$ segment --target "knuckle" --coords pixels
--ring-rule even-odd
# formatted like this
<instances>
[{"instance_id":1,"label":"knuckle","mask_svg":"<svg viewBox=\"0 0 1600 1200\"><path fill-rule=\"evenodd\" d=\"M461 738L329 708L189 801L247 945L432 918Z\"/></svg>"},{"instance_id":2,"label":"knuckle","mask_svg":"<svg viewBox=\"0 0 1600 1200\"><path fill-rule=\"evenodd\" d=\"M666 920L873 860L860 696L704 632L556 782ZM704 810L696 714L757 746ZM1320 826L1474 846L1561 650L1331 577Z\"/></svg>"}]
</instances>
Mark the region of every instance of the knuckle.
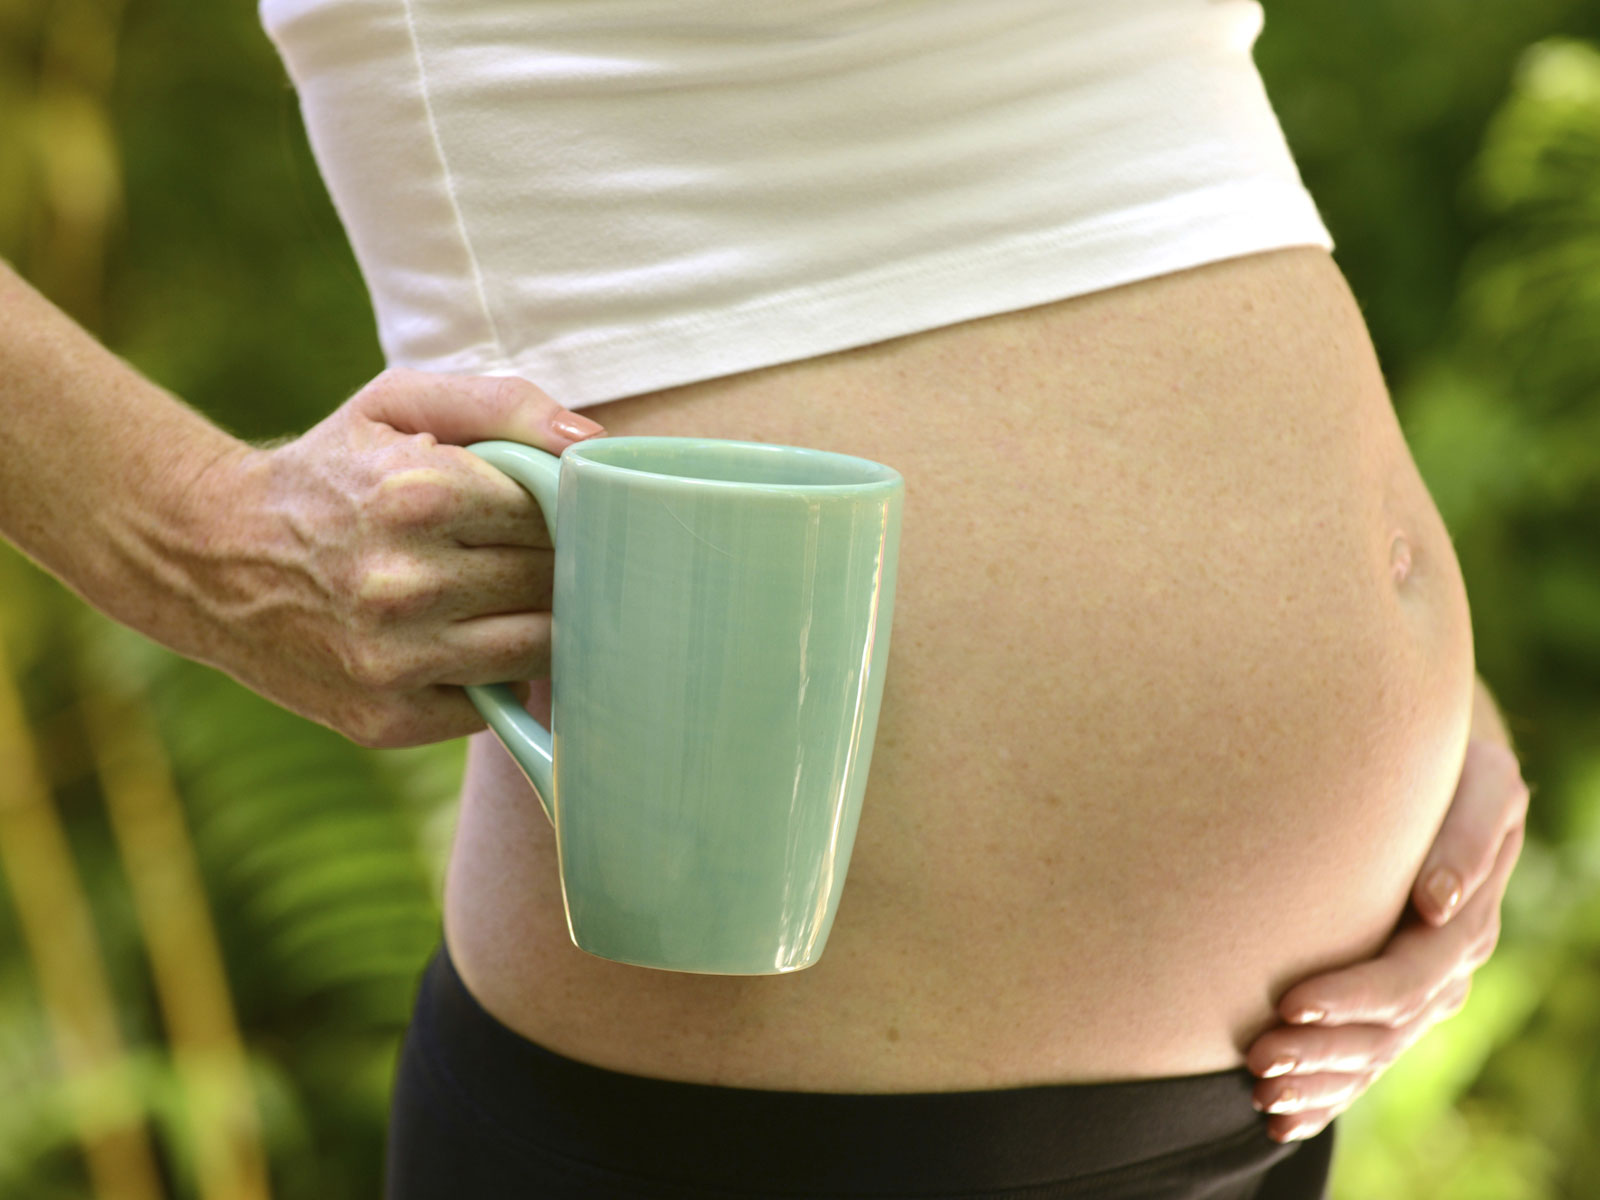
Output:
<instances>
[{"instance_id":1,"label":"knuckle","mask_svg":"<svg viewBox=\"0 0 1600 1200\"><path fill-rule=\"evenodd\" d=\"M403 709L393 705L364 707L352 714L343 727L346 737L364 747L374 749L393 749L408 746L415 741L415 723Z\"/></svg>"},{"instance_id":2,"label":"knuckle","mask_svg":"<svg viewBox=\"0 0 1600 1200\"><path fill-rule=\"evenodd\" d=\"M1370 1087L1371 1076L1366 1073L1358 1073L1346 1080L1330 1098L1330 1107L1335 1113L1343 1111Z\"/></svg>"},{"instance_id":3,"label":"knuckle","mask_svg":"<svg viewBox=\"0 0 1600 1200\"><path fill-rule=\"evenodd\" d=\"M1432 996L1422 992L1413 992L1395 1006L1392 1019L1386 1023L1392 1028L1402 1028L1416 1021L1427 1009Z\"/></svg>"},{"instance_id":4,"label":"knuckle","mask_svg":"<svg viewBox=\"0 0 1600 1200\"><path fill-rule=\"evenodd\" d=\"M358 567L353 599L353 616L359 628L376 629L416 617L427 611L439 598L442 584L420 562L409 556L375 554L366 558Z\"/></svg>"},{"instance_id":5,"label":"knuckle","mask_svg":"<svg viewBox=\"0 0 1600 1200\"><path fill-rule=\"evenodd\" d=\"M352 703L347 710L346 719L335 726L351 740L370 749L394 749L423 745L461 736L485 728L484 720L462 697L455 701L420 690Z\"/></svg>"},{"instance_id":6,"label":"knuckle","mask_svg":"<svg viewBox=\"0 0 1600 1200\"><path fill-rule=\"evenodd\" d=\"M530 617L517 623L517 629L507 629L494 640L480 645L471 665L493 672L506 680L526 680L548 677L552 662L551 619L548 615Z\"/></svg>"},{"instance_id":7,"label":"knuckle","mask_svg":"<svg viewBox=\"0 0 1600 1200\"><path fill-rule=\"evenodd\" d=\"M1498 916L1494 916L1474 941L1468 956L1471 967L1475 970L1483 965L1492 955L1498 944L1501 928Z\"/></svg>"},{"instance_id":8,"label":"knuckle","mask_svg":"<svg viewBox=\"0 0 1600 1200\"><path fill-rule=\"evenodd\" d=\"M1406 1025L1387 1032L1381 1039L1371 1069L1380 1074L1405 1056L1408 1051L1430 1028L1435 1019L1431 1014L1435 1001L1435 997L1428 997L1418 1017Z\"/></svg>"},{"instance_id":9,"label":"knuckle","mask_svg":"<svg viewBox=\"0 0 1600 1200\"><path fill-rule=\"evenodd\" d=\"M383 692L397 690L413 682L414 668L385 642L369 639L354 639L348 648L345 656L347 672L351 679L366 690Z\"/></svg>"},{"instance_id":10,"label":"knuckle","mask_svg":"<svg viewBox=\"0 0 1600 1200\"><path fill-rule=\"evenodd\" d=\"M1390 973L1380 977L1374 976L1363 981L1362 985L1349 991L1342 1006L1344 1010L1361 1014L1360 1023L1376 1026L1392 1026L1403 1022L1405 1008L1415 989L1409 981L1396 974Z\"/></svg>"},{"instance_id":11,"label":"knuckle","mask_svg":"<svg viewBox=\"0 0 1600 1200\"><path fill-rule=\"evenodd\" d=\"M346 652L344 657L346 674L356 683L366 689L380 689L386 686L387 681L384 677L385 664L381 662L377 653L369 646L363 643L355 643Z\"/></svg>"},{"instance_id":12,"label":"knuckle","mask_svg":"<svg viewBox=\"0 0 1600 1200\"><path fill-rule=\"evenodd\" d=\"M372 378L362 390L363 395L370 399L380 401L405 393L414 386L414 376L418 374L414 369L403 367L388 367Z\"/></svg>"},{"instance_id":13,"label":"knuckle","mask_svg":"<svg viewBox=\"0 0 1600 1200\"><path fill-rule=\"evenodd\" d=\"M487 394L488 405L496 417L505 418L510 416L523 406L530 403L539 403L545 400L545 393L529 381L516 376L495 376Z\"/></svg>"},{"instance_id":14,"label":"knuckle","mask_svg":"<svg viewBox=\"0 0 1600 1200\"><path fill-rule=\"evenodd\" d=\"M408 531L435 527L448 521L460 509L460 494L444 471L433 467L413 467L389 472L375 485L368 507L374 522L392 529Z\"/></svg>"}]
</instances>

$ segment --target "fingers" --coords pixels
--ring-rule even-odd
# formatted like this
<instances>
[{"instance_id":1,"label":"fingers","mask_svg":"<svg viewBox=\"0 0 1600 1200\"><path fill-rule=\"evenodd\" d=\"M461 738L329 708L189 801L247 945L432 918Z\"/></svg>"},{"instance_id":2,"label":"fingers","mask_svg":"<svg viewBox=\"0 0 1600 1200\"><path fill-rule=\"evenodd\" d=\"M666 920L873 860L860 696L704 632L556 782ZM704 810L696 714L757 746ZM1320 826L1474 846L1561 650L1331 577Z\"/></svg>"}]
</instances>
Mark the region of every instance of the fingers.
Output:
<instances>
[{"instance_id":1,"label":"fingers","mask_svg":"<svg viewBox=\"0 0 1600 1200\"><path fill-rule=\"evenodd\" d=\"M1287 992L1278 1006L1287 1020L1308 1008L1325 1014L1318 1023L1275 1027L1259 1038L1246 1055L1249 1069L1262 1078L1254 1096L1259 1109L1271 1114L1268 1133L1279 1140L1315 1135L1433 1025L1460 1010L1466 999L1473 971L1490 956L1499 936L1499 907L1524 837L1520 818L1503 836L1489 871L1457 917L1442 928L1414 922L1401 930L1377 959L1308 980Z\"/></svg>"},{"instance_id":2,"label":"fingers","mask_svg":"<svg viewBox=\"0 0 1600 1200\"><path fill-rule=\"evenodd\" d=\"M427 687L402 694L367 699L357 707L325 722L360 745L386 749L420 745L467 735L486 728L486 723L463 691L455 687Z\"/></svg>"},{"instance_id":3,"label":"fingers","mask_svg":"<svg viewBox=\"0 0 1600 1200\"><path fill-rule=\"evenodd\" d=\"M511 612L549 611L553 598L553 552L513 547L481 547L429 554L396 551L369 554L363 562L352 609L352 623L364 639L385 642L392 651L404 651L407 645L425 645L438 636L440 623Z\"/></svg>"},{"instance_id":4,"label":"fingers","mask_svg":"<svg viewBox=\"0 0 1600 1200\"><path fill-rule=\"evenodd\" d=\"M489 616L453 623L441 637L439 648L449 662L438 670L436 677L439 682L459 685L525 681L548 678L551 672L551 613L543 612Z\"/></svg>"},{"instance_id":5,"label":"fingers","mask_svg":"<svg viewBox=\"0 0 1600 1200\"><path fill-rule=\"evenodd\" d=\"M1493 871L1497 854L1508 831L1524 825L1530 793L1514 753L1501 743L1483 739L1469 741L1455 797L1421 870L1412 896L1419 912L1436 925L1444 922L1476 893Z\"/></svg>"},{"instance_id":6,"label":"fingers","mask_svg":"<svg viewBox=\"0 0 1600 1200\"><path fill-rule=\"evenodd\" d=\"M449 586L441 592L440 605L433 611L442 618L452 621L515 613L549 613L553 600L554 557L552 551L502 546L458 550L441 558L435 569L446 577Z\"/></svg>"},{"instance_id":7,"label":"fingers","mask_svg":"<svg viewBox=\"0 0 1600 1200\"><path fill-rule=\"evenodd\" d=\"M438 375L401 369L384 372L301 437L260 453L240 480L239 506L255 544L249 602L240 605L227 662L233 674L284 706L371 746L415 745L470 733L483 725L457 683L528 679L548 672L553 559L547 522L534 499L515 482L463 448L463 443L505 437L558 454L580 438L604 432L590 421L564 427L568 412L525 379Z\"/></svg>"},{"instance_id":8,"label":"fingers","mask_svg":"<svg viewBox=\"0 0 1600 1200\"><path fill-rule=\"evenodd\" d=\"M1278 1142L1287 1142L1309 1138L1318 1135L1342 1110L1322 1109L1310 1109L1286 1115L1271 1115L1267 1123L1267 1134Z\"/></svg>"},{"instance_id":9,"label":"fingers","mask_svg":"<svg viewBox=\"0 0 1600 1200\"><path fill-rule=\"evenodd\" d=\"M1469 993L1471 977L1462 977L1445 986L1413 1019L1397 1026L1366 1024L1277 1026L1255 1041L1246 1055L1246 1066L1261 1079L1284 1081L1300 1075L1326 1073L1345 1075L1386 1069L1433 1025L1458 1011ZM1268 1096L1277 1094L1270 1088L1259 1095Z\"/></svg>"},{"instance_id":10,"label":"fingers","mask_svg":"<svg viewBox=\"0 0 1600 1200\"><path fill-rule=\"evenodd\" d=\"M1259 1039L1246 1056L1249 1069L1262 1078L1255 1086L1253 1103L1258 1110L1272 1115L1267 1130L1277 1141L1313 1135L1358 1098L1382 1073L1434 1025L1461 1010L1470 988L1470 978L1461 978L1439 993L1424 1011L1400 1028L1354 1025L1331 1027L1278 1027ZM1285 1062L1293 1064L1288 1070L1280 1069Z\"/></svg>"},{"instance_id":11,"label":"fingers","mask_svg":"<svg viewBox=\"0 0 1600 1200\"><path fill-rule=\"evenodd\" d=\"M421 546L469 546L510 545L550 549L548 523L533 497L508 477L472 453L457 447L434 446L424 448L425 458L409 446L396 446L364 505L364 533L369 540L384 537Z\"/></svg>"},{"instance_id":12,"label":"fingers","mask_svg":"<svg viewBox=\"0 0 1600 1200\"><path fill-rule=\"evenodd\" d=\"M346 696L340 709L324 722L360 744L381 749L410 746L462 736L484 729L485 723L459 685L507 682L524 698L532 692L527 681L548 679L550 660L550 613L524 613L453 623L428 648L426 658L399 656L373 664L360 676L358 689Z\"/></svg>"},{"instance_id":13,"label":"fingers","mask_svg":"<svg viewBox=\"0 0 1600 1200\"><path fill-rule=\"evenodd\" d=\"M1375 1064L1386 1065L1404 1049L1402 1031L1414 1027L1414 1021L1399 1028L1377 1025L1303 1026L1277 1026L1252 1045L1246 1057L1247 1067L1264 1080L1309 1073L1351 1074L1368 1069Z\"/></svg>"},{"instance_id":14,"label":"fingers","mask_svg":"<svg viewBox=\"0 0 1600 1200\"><path fill-rule=\"evenodd\" d=\"M453 376L394 368L379 375L349 402L350 415L388 438L383 472L370 505L368 520L385 531L406 531L469 546L500 544L550 547L548 524L533 498L511 479L462 447L478 441L505 438L557 453L584 437L604 435L601 425L565 409L530 382L515 377Z\"/></svg>"},{"instance_id":15,"label":"fingers","mask_svg":"<svg viewBox=\"0 0 1600 1200\"><path fill-rule=\"evenodd\" d=\"M1322 1023L1400 1025L1425 1009L1432 999L1455 979L1470 974L1488 958L1497 943L1500 930L1500 907L1509 877L1522 846L1523 828L1515 826L1502 842L1488 878L1453 920L1440 928L1416 921L1405 926L1393 937L1378 958L1304 981L1287 991L1277 1006L1282 1017L1293 1024L1307 1010L1323 1013Z\"/></svg>"},{"instance_id":16,"label":"fingers","mask_svg":"<svg viewBox=\"0 0 1600 1200\"><path fill-rule=\"evenodd\" d=\"M507 439L533 445L556 455L578 440L605 432L596 422L569 411L531 382L512 376L451 376L399 368L386 371L368 384L359 397L364 414L403 433L428 433L442 443L464 446L480 440Z\"/></svg>"},{"instance_id":17,"label":"fingers","mask_svg":"<svg viewBox=\"0 0 1600 1200\"><path fill-rule=\"evenodd\" d=\"M1317 1111L1336 1113L1343 1110L1369 1086L1371 1080L1364 1074L1319 1073L1292 1076L1259 1084L1252 1103L1259 1111L1275 1114L1299 1114Z\"/></svg>"}]
</instances>

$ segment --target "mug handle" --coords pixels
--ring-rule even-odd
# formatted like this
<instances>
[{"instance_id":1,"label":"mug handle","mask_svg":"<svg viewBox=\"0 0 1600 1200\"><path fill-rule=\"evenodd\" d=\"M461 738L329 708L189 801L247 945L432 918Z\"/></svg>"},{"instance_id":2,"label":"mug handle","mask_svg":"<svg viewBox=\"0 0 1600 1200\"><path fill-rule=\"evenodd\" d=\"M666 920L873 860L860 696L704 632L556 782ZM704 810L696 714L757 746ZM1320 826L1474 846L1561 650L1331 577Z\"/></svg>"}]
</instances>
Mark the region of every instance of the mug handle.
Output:
<instances>
[{"instance_id":1,"label":"mug handle","mask_svg":"<svg viewBox=\"0 0 1600 1200\"><path fill-rule=\"evenodd\" d=\"M529 714L506 683L469 685L464 688L478 711L527 776L549 821L554 825L553 743L551 733ZM540 507L554 544L556 533L556 509L561 458L536 448L506 440L489 440L465 447L516 481L533 495Z\"/></svg>"}]
</instances>

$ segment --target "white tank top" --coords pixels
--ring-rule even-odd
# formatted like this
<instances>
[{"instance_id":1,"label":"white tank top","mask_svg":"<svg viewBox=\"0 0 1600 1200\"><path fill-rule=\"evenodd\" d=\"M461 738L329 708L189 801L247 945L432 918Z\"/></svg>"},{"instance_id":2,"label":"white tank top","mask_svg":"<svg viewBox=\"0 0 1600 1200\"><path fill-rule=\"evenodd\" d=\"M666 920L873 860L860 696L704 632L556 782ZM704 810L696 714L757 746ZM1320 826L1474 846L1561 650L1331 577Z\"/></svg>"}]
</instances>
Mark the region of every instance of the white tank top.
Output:
<instances>
[{"instance_id":1,"label":"white tank top","mask_svg":"<svg viewBox=\"0 0 1600 1200\"><path fill-rule=\"evenodd\" d=\"M1263 18L1256 0L260 0L260 16L297 89L311 145L369 288L388 363L436 371L524 376L570 408L820 354L1084 293L1241 254L1292 245L1333 245L1295 167L1250 55Z\"/></svg>"}]
</instances>

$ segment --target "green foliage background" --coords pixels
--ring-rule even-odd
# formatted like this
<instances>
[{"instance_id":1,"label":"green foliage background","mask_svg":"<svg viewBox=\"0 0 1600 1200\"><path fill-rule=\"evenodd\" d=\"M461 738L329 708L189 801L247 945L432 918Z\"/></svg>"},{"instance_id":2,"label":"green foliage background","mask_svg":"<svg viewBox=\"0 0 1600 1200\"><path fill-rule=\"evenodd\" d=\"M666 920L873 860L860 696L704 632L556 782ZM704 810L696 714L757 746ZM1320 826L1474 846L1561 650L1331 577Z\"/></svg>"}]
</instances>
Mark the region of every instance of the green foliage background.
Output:
<instances>
[{"instance_id":1,"label":"green foliage background","mask_svg":"<svg viewBox=\"0 0 1600 1200\"><path fill-rule=\"evenodd\" d=\"M1343 1119L1335 1196L1477 1200L1600 1196L1600 737L1600 14L1593 0L1299 0L1271 5L1257 56L1298 161L1338 243L1337 256L1366 312L1412 450L1454 538L1471 598L1480 669L1505 709L1535 791L1528 844L1507 900L1503 939L1462 1013L1425 1039ZM107 623L13 552L0 546L0 634L89 904L139 1095L171 1197L201 1196L181 1082L170 1064L126 877L87 745L82 681L118 678L156 719L200 865L248 1058L275 1197L323 1200L377 1196L389 1080L415 977L433 941L461 745L367 752ZM175 0L0 0L0 253L124 357L243 437L260 438L304 430L383 367L361 281L306 147L293 94L250 6ZM0 890L0 1197L92 1196L72 1108L7 888ZM0 761L0 805L12 777Z\"/></svg>"}]
</instances>

